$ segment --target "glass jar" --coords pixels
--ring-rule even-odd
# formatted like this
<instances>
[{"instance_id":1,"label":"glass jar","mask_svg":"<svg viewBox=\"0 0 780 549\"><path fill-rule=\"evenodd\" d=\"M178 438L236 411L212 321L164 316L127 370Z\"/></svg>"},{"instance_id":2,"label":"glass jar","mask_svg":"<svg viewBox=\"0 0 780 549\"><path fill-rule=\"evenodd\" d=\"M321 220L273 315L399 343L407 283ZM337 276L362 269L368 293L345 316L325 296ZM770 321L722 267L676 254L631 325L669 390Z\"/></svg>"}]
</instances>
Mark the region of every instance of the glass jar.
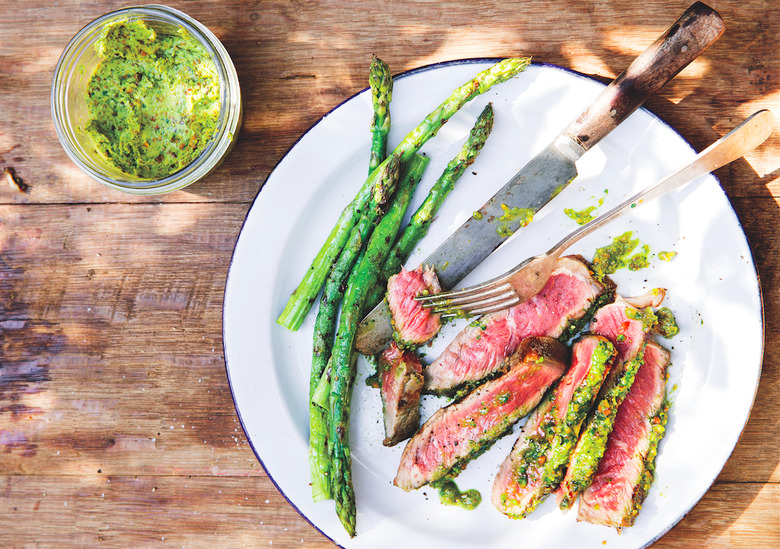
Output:
<instances>
[{"instance_id":1,"label":"glass jar","mask_svg":"<svg viewBox=\"0 0 780 549\"><path fill-rule=\"evenodd\" d=\"M138 195L154 195L179 190L206 176L218 166L232 148L241 124L242 112L240 89L234 65L224 46L205 26L182 12L163 5L148 5L117 10L97 18L78 32L65 48L56 67L52 85L51 106L56 132L67 154L83 171L96 180L114 189ZM220 114L214 134L198 157L183 168L161 179L152 180L125 173L105 160L97 151L94 142L84 129L89 119L87 104L87 87L91 77L102 58L97 55L94 46L105 25L118 21L134 21L141 20L156 30L175 32L182 28L198 41L212 59L217 70L220 84Z\"/></svg>"}]
</instances>

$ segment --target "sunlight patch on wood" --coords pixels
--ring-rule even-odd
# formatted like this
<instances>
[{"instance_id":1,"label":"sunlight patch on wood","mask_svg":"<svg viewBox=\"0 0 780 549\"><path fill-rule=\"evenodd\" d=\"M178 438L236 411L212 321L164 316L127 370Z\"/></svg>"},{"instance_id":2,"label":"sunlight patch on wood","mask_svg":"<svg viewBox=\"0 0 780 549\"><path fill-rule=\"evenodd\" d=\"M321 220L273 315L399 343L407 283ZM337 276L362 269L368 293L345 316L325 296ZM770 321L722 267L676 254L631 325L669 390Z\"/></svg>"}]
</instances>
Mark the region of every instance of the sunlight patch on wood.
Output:
<instances>
[{"instance_id":1,"label":"sunlight patch on wood","mask_svg":"<svg viewBox=\"0 0 780 549\"><path fill-rule=\"evenodd\" d=\"M449 31L439 45L435 48L430 50L424 45L420 49L429 53L416 57L413 63L404 69L408 69L449 60L485 57L493 57L500 58L529 55L527 46L519 40L516 31L512 30L484 27L471 29L459 27ZM420 36L421 40L430 34L430 28L417 26L406 26L399 30L405 36Z\"/></svg>"},{"instance_id":2,"label":"sunlight patch on wood","mask_svg":"<svg viewBox=\"0 0 780 549\"><path fill-rule=\"evenodd\" d=\"M620 28L612 30L608 30L604 32L603 39L605 48L618 52L622 55L637 56L651 45L659 37L659 29L643 27L634 27L623 25Z\"/></svg>"},{"instance_id":3,"label":"sunlight patch on wood","mask_svg":"<svg viewBox=\"0 0 780 549\"><path fill-rule=\"evenodd\" d=\"M49 411L54 409L56 405L57 399L55 395L52 391L41 391L39 392L27 393L21 396L20 401L24 406L35 411L36 414Z\"/></svg>"},{"instance_id":4,"label":"sunlight patch on wood","mask_svg":"<svg viewBox=\"0 0 780 549\"><path fill-rule=\"evenodd\" d=\"M746 154L744 158L759 177L763 178L774 174L770 181L765 181L766 185L780 182L780 167L777 163L772 145L780 140L780 108L776 107L780 104L780 91L762 96L756 99L743 102L735 110L733 116L725 117L714 125L713 129L723 136L742 120L763 109L769 109L775 117L774 129L767 141L754 150Z\"/></svg>"},{"instance_id":5,"label":"sunlight patch on wood","mask_svg":"<svg viewBox=\"0 0 780 549\"><path fill-rule=\"evenodd\" d=\"M596 54L583 43L572 42L566 44L562 52L568 60L568 66L574 70L589 75L595 75L603 77L612 78L617 76L604 60L602 56Z\"/></svg>"}]
</instances>

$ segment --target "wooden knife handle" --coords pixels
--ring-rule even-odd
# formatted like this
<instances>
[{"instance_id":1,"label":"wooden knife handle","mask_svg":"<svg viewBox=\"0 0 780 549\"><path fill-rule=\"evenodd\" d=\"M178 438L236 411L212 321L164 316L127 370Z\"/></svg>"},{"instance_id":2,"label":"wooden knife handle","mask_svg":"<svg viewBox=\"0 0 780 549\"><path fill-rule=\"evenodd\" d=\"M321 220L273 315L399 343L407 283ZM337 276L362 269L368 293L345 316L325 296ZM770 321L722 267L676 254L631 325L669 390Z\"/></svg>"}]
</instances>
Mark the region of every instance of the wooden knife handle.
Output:
<instances>
[{"instance_id":1,"label":"wooden knife handle","mask_svg":"<svg viewBox=\"0 0 780 549\"><path fill-rule=\"evenodd\" d=\"M660 37L646 50L637 57L626 70L617 77L578 118L562 132L577 143L586 151L592 147L642 104L649 96L657 91L713 43L723 32L725 24L717 12L700 1L693 5Z\"/></svg>"}]
</instances>

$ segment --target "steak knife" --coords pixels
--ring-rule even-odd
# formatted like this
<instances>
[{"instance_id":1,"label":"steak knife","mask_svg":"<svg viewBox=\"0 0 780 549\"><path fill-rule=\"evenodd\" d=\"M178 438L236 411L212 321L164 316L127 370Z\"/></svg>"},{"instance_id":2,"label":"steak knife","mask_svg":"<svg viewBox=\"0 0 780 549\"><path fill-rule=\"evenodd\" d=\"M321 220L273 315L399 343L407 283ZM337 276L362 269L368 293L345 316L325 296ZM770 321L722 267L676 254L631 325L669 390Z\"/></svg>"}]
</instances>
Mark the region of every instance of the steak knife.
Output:
<instances>
[{"instance_id":1,"label":"steak knife","mask_svg":"<svg viewBox=\"0 0 780 549\"><path fill-rule=\"evenodd\" d=\"M435 268L442 286L450 290L520 227L520 219L507 219L506 209L528 209L536 213L577 176L576 161L633 112L652 94L656 92L723 34L724 24L718 12L698 1L693 5L648 48L631 63L628 68L606 87L598 97L543 150L514 175L500 190L431 254L422 263ZM356 350L365 355L378 354L391 339L393 330L386 301L382 301L361 321L356 339Z\"/></svg>"}]
</instances>

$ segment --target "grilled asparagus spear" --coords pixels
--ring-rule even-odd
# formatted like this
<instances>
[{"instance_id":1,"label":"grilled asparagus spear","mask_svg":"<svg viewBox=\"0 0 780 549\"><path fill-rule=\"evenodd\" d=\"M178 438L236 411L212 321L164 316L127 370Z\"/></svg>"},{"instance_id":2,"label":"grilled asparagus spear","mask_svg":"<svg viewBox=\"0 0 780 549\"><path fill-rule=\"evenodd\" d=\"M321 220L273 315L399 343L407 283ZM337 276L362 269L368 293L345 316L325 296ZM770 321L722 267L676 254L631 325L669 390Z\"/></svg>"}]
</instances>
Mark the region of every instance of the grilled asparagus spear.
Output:
<instances>
[{"instance_id":1,"label":"grilled asparagus spear","mask_svg":"<svg viewBox=\"0 0 780 549\"><path fill-rule=\"evenodd\" d=\"M312 365L310 373L310 396L312 396L330 359L339 305L347 279L364 249L364 245L372 230L383 232L383 228L388 222L395 223L394 218L403 217L415 187L421 178L429 159L416 155L403 168L400 176L395 173L388 173L389 177L401 177L392 202L382 220L378 221L379 214L376 207L369 210L374 215L364 215L353 230L351 237L326 281L314 327ZM314 501L331 498L327 477L330 469L327 448L327 419L323 410L315 402L310 402L310 464ZM397 162L392 162L384 166L393 166L397 167ZM383 221L389 217L389 221Z\"/></svg>"},{"instance_id":2,"label":"grilled asparagus spear","mask_svg":"<svg viewBox=\"0 0 780 549\"><path fill-rule=\"evenodd\" d=\"M466 141L456 156L450 161L437 181L431 188L427 197L414 214L391 250L382 268L381 277L376 288L371 293L367 306L368 311L383 299L388 278L399 272L414 248L427 233L429 227L445 199L464 172L474 162L481 151L492 129L493 121L493 105L489 103L480 114Z\"/></svg>"},{"instance_id":3,"label":"grilled asparagus spear","mask_svg":"<svg viewBox=\"0 0 780 549\"><path fill-rule=\"evenodd\" d=\"M373 115L371 126L372 140L369 167L369 175L386 157L386 152L388 136L390 129L390 118L389 107L392 97L393 81L388 67L386 63L374 55L369 71L369 83L372 95Z\"/></svg>"},{"instance_id":4,"label":"grilled asparagus spear","mask_svg":"<svg viewBox=\"0 0 780 549\"><path fill-rule=\"evenodd\" d=\"M296 289L290 297L285 307L277 320L279 324L293 330L299 328L317 296L334 262L345 244L351 230L366 204L380 174L377 168L371 173L353 200L345 208ZM443 124L461 108L465 103L488 90L494 85L508 80L530 65L530 58L508 58L479 73L471 80L459 87L399 143L393 151L393 155L399 157L402 162L406 162L432 137L436 134Z\"/></svg>"},{"instance_id":5,"label":"grilled asparagus spear","mask_svg":"<svg viewBox=\"0 0 780 549\"><path fill-rule=\"evenodd\" d=\"M381 178L365 212L361 215L337 261L326 280L314 328L312 362L310 373L310 398L312 397L329 359L335 328L335 322L344 284L357 259L363 248L363 244L386 208L389 194L395 188L400 168L398 160L396 156L393 160L383 165ZM309 454L313 496L316 501L330 498L328 475L329 470L326 447L327 441L325 412L313 402L310 402L310 437Z\"/></svg>"},{"instance_id":6,"label":"grilled asparagus spear","mask_svg":"<svg viewBox=\"0 0 780 549\"><path fill-rule=\"evenodd\" d=\"M338 514L345 528L353 536L355 532L355 503L351 477L351 461L348 439L348 430L351 394L355 373L355 365L351 358L354 354L354 342L358 325L365 310L365 302L368 292L375 284L388 250L387 241L395 238L408 205L408 199L428 163L428 158L415 156L408 165L399 183L398 196L407 196L406 201L396 199L382 220L373 231L359 262L350 274L342 303L341 315L332 351L331 389L328 442L331 462L331 487Z\"/></svg>"}]
</instances>

